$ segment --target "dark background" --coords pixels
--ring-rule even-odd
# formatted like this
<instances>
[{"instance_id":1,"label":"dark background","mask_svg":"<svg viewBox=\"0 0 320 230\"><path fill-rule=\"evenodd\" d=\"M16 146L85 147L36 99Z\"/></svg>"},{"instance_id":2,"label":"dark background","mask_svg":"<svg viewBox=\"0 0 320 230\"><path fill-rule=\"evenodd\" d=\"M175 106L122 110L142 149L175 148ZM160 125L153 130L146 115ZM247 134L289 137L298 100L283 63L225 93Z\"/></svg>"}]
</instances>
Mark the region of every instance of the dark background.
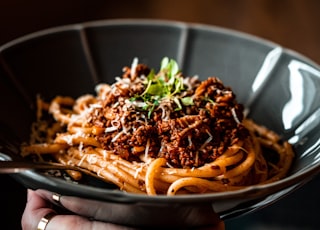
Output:
<instances>
[{"instance_id":1,"label":"dark background","mask_svg":"<svg viewBox=\"0 0 320 230\"><path fill-rule=\"evenodd\" d=\"M59 0L51 1L31 0L27 1L9 0L0 0L0 45L18 37L26 34L51 27L94 20L117 18L142 18L165 19L207 24L223 27L240 31L270 40L282 46L296 51L320 64L320 1L316 0L119 0L115 1L105 0ZM241 217L226 221L226 229L250 229L293 230L297 229L310 230L320 229L318 222L320 199L318 195L320 191L320 180L319 176L312 181L292 194L270 206L258 211ZM3 210L0 219L0 229L21 229L20 220L26 200L25 189L9 176L0 175L1 184L0 203Z\"/></svg>"}]
</instances>

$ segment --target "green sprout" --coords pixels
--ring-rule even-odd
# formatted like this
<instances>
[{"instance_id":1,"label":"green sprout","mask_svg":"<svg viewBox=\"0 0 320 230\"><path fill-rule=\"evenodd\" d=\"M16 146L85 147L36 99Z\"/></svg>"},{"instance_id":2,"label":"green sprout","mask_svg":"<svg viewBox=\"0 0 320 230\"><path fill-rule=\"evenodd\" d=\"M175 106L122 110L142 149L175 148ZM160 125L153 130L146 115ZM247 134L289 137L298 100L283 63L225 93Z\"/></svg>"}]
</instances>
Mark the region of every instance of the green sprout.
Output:
<instances>
[{"instance_id":1,"label":"green sprout","mask_svg":"<svg viewBox=\"0 0 320 230\"><path fill-rule=\"evenodd\" d=\"M151 70L146 79L145 85L146 85L145 91L142 94L130 99L133 101L138 99L142 99L144 103L143 110L148 110L148 118L150 118L152 113L161 102L163 100L171 100L175 103L177 107L175 110L177 111L182 109L182 105L187 106L193 105L193 101L191 97L179 97L178 94L185 90L183 82L183 77L178 65L176 61L167 57L162 59L161 64L160 70L157 75L154 70Z\"/></svg>"}]
</instances>

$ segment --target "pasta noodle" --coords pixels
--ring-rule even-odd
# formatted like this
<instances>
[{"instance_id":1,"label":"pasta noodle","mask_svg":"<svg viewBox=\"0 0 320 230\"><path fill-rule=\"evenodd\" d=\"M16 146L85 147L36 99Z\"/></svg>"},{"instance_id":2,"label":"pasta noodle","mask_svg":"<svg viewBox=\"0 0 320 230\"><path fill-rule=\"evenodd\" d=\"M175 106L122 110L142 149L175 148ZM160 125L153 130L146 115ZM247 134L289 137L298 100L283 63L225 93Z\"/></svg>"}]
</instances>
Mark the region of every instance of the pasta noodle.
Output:
<instances>
[{"instance_id":1,"label":"pasta noodle","mask_svg":"<svg viewBox=\"0 0 320 230\"><path fill-rule=\"evenodd\" d=\"M291 145L274 132L244 116L244 107L236 101L233 91L227 87L215 76L201 82L197 77L184 77L173 59L164 58L157 73L144 64L137 64L136 58L132 67L125 67L122 77L117 77L115 82L111 85L100 83L96 88L97 95L83 95L75 99L67 96L57 96L48 103L39 97L37 99L37 120L32 127L32 134L29 143L22 145L22 153L23 157L38 156L37 160L50 160L86 168L94 172L104 180L114 184L124 191L152 195L172 195L196 193L207 193L237 190L250 185L268 183L278 180L286 176L294 158L294 153ZM81 174L77 172L67 171L74 180L81 180Z\"/></svg>"}]
</instances>

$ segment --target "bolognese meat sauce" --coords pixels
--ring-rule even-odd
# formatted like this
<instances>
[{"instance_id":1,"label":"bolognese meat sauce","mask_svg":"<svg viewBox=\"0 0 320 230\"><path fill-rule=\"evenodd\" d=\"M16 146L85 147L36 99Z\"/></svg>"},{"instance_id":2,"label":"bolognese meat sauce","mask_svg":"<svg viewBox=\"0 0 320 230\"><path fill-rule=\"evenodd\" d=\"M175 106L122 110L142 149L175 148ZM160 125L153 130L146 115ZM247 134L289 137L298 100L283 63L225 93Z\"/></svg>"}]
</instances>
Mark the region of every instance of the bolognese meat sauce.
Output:
<instances>
[{"instance_id":1,"label":"bolognese meat sauce","mask_svg":"<svg viewBox=\"0 0 320 230\"><path fill-rule=\"evenodd\" d=\"M179 71L175 70L175 63L167 62L157 74L145 65L139 64L130 68L125 66L123 75L104 92L98 91L101 107L93 109L91 123L97 127L103 128L107 131L95 136L105 149L113 151L124 159L132 161L140 161L142 157L150 157L154 158L163 157L167 160L167 165L172 167L185 168L199 167L213 161L225 151L227 147L248 136L248 132L241 123L243 116L243 106L236 102L235 94L216 77L210 77L206 80L201 82L197 77L184 77Z\"/></svg>"}]
</instances>

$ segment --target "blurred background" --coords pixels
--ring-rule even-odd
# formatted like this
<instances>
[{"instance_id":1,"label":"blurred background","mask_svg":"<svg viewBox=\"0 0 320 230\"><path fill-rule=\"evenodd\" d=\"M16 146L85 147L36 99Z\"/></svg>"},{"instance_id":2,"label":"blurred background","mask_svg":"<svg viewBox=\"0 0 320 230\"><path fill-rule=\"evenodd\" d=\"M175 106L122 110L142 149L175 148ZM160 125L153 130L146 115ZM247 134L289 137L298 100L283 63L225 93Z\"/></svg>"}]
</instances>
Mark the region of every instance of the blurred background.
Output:
<instances>
[{"instance_id":1,"label":"blurred background","mask_svg":"<svg viewBox=\"0 0 320 230\"><path fill-rule=\"evenodd\" d=\"M52 27L95 20L125 18L137 18L160 19L207 24L245 32L274 42L284 47L298 52L320 64L320 1L316 0L133 0L119 0L115 1L105 0L59 0L51 1L31 0L27 1L19 0L0 0L0 45L26 34ZM268 230L294 230L298 229L309 230L320 229L319 224L320 211L319 204L320 180L319 176L306 185L283 199L261 210L226 221L226 229ZM0 219L0 229L21 229L20 221L26 200L25 189L10 177L5 175L0 175L1 188L0 192L0 203L3 209Z\"/></svg>"}]
</instances>

